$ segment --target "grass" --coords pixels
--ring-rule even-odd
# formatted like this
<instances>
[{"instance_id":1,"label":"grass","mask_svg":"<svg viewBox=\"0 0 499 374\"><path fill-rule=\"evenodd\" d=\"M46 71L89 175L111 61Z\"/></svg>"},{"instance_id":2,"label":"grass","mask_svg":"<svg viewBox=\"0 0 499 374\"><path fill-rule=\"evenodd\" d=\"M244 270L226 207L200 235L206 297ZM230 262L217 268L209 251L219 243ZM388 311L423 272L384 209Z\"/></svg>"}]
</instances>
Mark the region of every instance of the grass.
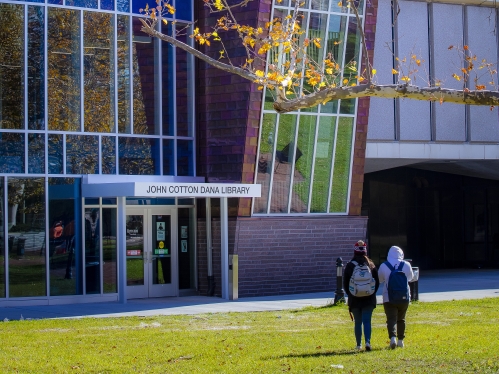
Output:
<instances>
[{"instance_id":1,"label":"grass","mask_svg":"<svg viewBox=\"0 0 499 374\"><path fill-rule=\"evenodd\" d=\"M406 345L404 349L389 350L382 306L376 308L373 317L373 352L354 352L353 326L345 305L289 311L248 313L228 313L195 315L90 319L75 319L12 321L1 324L0 372L43 373L91 372L96 373L271 373L287 372L300 373L306 372L323 373L339 372L352 373L469 373L497 373L499 369L499 352L497 348L497 337L499 333L499 298L478 300L429 303L415 302L409 307ZM343 365L342 370L332 365Z\"/></svg>"}]
</instances>

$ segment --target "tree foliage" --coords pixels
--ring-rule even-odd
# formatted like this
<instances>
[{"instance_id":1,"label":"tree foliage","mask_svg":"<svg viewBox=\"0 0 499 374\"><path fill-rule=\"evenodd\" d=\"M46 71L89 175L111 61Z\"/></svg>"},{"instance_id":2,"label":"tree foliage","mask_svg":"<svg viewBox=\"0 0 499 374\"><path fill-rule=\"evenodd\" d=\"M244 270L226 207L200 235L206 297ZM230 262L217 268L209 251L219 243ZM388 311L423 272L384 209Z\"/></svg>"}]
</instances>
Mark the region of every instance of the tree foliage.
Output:
<instances>
[{"instance_id":1,"label":"tree foliage","mask_svg":"<svg viewBox=\"0 0 499 374\"><path fill-rule=\"evenodd\" d=\"M427 82L425 88L413 84L424 61L415 54L403 59L396 58L397 67L376 67L380 69L391 69L397 83L384 85L377 82L375 69L368 58L362 20L354 0L340 0L337 6L350 8L355 15L360 32L363 55L360 65L354 60L345 62L325 49L320 38L307 36L302 24L303 15L300 11L300 1L294 1L294 11L284 18L277 17L262 25L251 26L238 23L233 9L243 7L253 0L243 0L230 6L228 0L203 0L206 7L218 17L210 32L202 32L195 26L190 37L201 45L211 45L217 42L220 46L218 58L213 58L178 40L176 30L169 35L158 31L158 23L168 24L168 19L175 11L168 0L156 0L156 7L147 6L142 11L146 18L142 19L142 31L178 47L217 68L240 76L258 84L260 89L267 88L274 97L274 109L281 113L312 107L332 100L365 97L400 98L474 105L488 105L492 108L499 104L499 93L493 76L498 75L494 64L481 60L469 50L468 46L449 46L460 54L462 63L460 70L453 74L453 78L464 83L462 89L443 88L441 80L435 79ZM246 52L246 62L238 67L232 64L224 43L224 35L230 31L236 31Z\"/></svg>"}]
</instances>

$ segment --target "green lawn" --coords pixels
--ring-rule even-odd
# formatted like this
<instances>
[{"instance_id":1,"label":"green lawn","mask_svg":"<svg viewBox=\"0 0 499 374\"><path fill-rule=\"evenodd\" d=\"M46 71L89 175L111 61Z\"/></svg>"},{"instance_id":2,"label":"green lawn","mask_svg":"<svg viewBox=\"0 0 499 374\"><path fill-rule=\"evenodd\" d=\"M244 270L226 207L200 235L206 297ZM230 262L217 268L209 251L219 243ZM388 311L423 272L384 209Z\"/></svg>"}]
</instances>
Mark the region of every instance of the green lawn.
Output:
<instances>
[{"instance_id":1,"label":"green lawn","mask_svg":"<svg viewBox=\"0 0 499 374\"><path fill-rule=\"evenodd\" d=\"M499 352L497 344L499 333L499 298L479 300L430 303L415 303L409 308L406 349L387 350L388 339L385 330L385 318L381 305L376 309L373 318L373 352L354 352L353 324L344 305L276 312L206 314L190 316L169 316L102 319L10 321L1 324L0 372L41 373L255 373L305 372L324 373L338 372L351 373L499 373ZM341 365L343 369L333 366Z\"/></svg>"}]
</instances>

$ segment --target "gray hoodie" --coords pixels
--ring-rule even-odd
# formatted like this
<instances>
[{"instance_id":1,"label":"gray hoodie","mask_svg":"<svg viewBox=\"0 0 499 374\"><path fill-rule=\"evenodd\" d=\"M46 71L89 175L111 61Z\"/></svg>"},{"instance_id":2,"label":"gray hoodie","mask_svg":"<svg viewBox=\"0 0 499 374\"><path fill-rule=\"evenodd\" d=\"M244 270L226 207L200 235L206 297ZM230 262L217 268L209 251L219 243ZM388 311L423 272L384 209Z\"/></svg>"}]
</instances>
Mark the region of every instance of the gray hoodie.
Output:
<instances>
[{"instance_id":1,"label":"gray hoodie","mask_svg":"<svg viewBox=\"0 0 499 374\"><path fill-rule=\"evenodd\" d=\"M387 261L395 268L399 266L399 263L404 262L402 270L406 275L409 283L412 280L414 275L412 269L411 264L404 260L404 254L401 248L396 246L392 246L388 252ZM389 302L388 291L388 280L391 272L389 268L383 262L378 271L379 280L380 284L383 283L383 303Z\"/></svg>"}]
</instances>

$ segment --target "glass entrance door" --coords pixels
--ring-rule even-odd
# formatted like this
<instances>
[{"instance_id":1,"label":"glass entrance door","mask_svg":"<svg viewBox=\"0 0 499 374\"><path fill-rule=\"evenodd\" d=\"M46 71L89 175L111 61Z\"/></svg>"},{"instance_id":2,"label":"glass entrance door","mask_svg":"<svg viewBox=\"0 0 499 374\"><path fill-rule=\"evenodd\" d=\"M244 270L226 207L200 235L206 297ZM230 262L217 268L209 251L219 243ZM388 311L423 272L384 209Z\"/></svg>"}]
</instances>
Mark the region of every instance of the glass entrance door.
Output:
<instances>
[{"instance_id":1,"label":"glass entrance door","mask_svg":"<svg viewBox=\"0 0 499 374\"><path fill-rule=\"evenodd\" d=\"M176 268L177 259L176 252L171 250L176 247L176 224L176 216L173 209L151 208L146 209L128 208L126 218L126 247L127 299L172 296L177 296L178 290Z\"/></svg>"}]
</instances>

